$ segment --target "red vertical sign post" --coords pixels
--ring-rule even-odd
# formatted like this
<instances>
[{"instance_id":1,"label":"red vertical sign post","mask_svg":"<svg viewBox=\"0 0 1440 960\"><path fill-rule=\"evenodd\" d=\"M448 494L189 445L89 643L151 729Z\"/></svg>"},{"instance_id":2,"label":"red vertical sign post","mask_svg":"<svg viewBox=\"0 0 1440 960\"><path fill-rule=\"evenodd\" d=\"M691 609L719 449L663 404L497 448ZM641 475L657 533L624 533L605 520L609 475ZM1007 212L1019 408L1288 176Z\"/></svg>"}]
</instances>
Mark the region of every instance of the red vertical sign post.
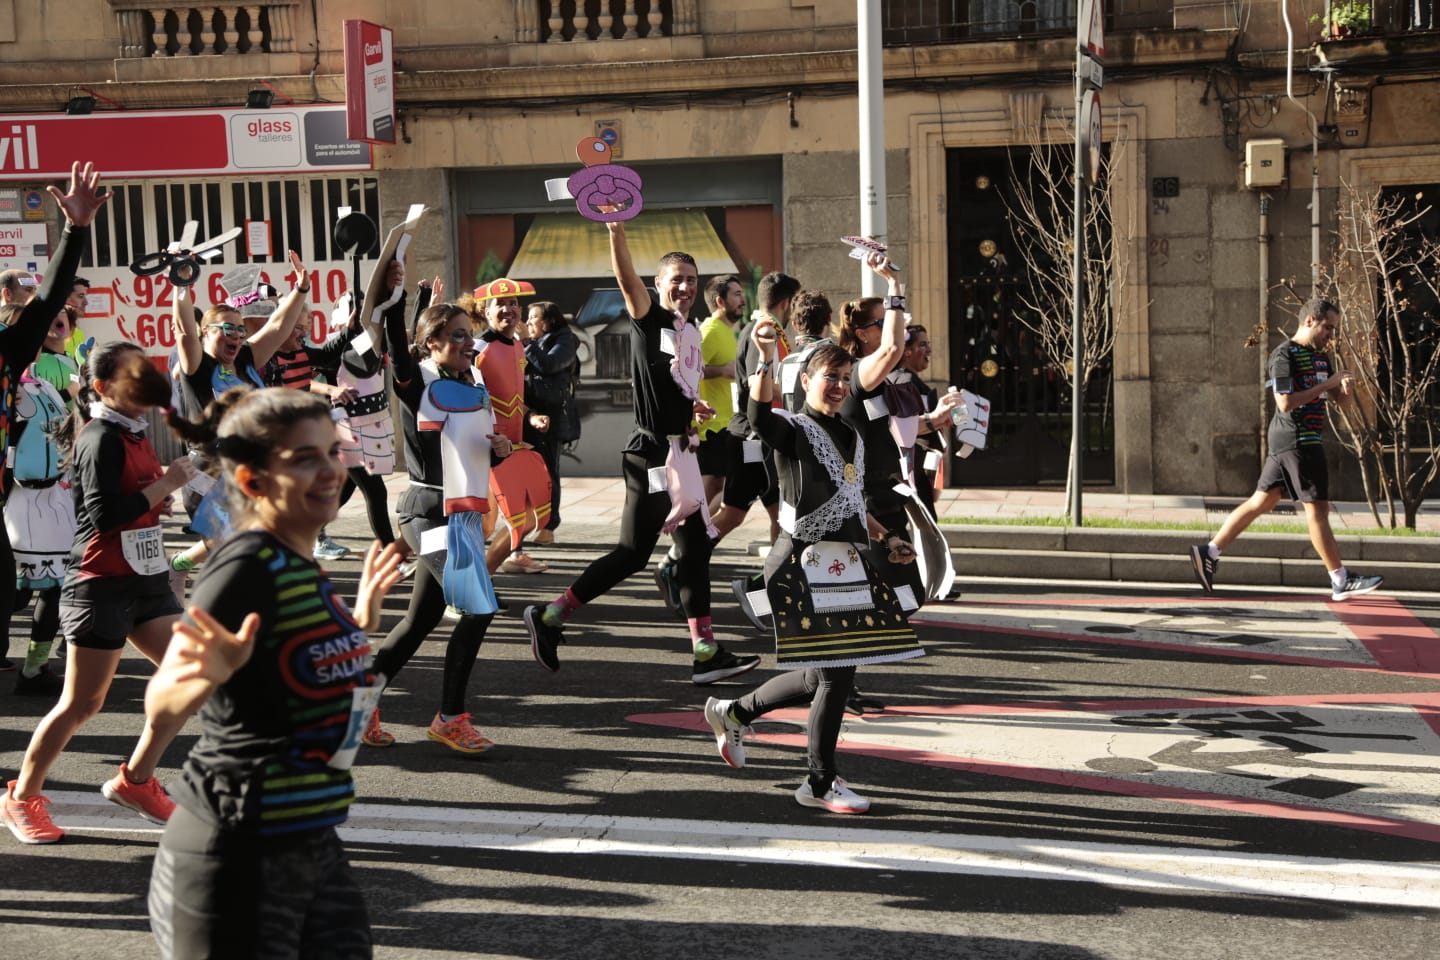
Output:
<instances>
[{"instance_id":1,"label":"red vertical sign post","mask_svg":"<svg viewBox=\"0 0 1440 960\"><path fill-rule=\"evenodd\" d=\"M388 28L361 20L344 20L343 25L347 136L354 141L395 143L395 121L392 31Z\"/></svg>"}]
</instances>

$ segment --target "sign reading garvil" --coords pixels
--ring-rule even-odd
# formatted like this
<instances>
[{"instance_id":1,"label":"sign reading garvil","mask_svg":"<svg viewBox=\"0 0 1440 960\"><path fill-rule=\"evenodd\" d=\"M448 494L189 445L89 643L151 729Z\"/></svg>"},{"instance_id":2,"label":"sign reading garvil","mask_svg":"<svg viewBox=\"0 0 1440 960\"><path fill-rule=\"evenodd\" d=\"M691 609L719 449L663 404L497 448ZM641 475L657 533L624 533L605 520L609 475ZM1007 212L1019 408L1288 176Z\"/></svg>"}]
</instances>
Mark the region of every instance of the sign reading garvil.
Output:
<instances>
[{"instance_id":1,"label":"sign reading garvil","mask_svg":"<svg viewBox=\"0 0 1440 960\"><path fill-rule=\"evenodd\" d=\"M0 180L34 181L68 176L74 159L96 157L106 178L149 176L193 176L369 170L372 166L370 145L348 139L344 105L322 105L263 110L227 109L159 111L131 111L85 115L0 115Z\"/></svg>"}]
</instances>

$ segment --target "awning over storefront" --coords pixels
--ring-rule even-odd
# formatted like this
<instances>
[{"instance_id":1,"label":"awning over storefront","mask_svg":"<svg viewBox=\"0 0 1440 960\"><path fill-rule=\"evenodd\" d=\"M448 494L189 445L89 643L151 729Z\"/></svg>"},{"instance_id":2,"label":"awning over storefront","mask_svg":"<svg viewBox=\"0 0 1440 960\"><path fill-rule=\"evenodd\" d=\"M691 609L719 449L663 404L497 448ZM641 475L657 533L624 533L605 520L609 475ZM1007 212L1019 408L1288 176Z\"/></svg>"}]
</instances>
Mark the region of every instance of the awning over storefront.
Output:
<instances>
[{"instance_id":1,"label":"awning over storefront","mask_svg":"<svg viewBox=\"0 0 1440 960\"><path fill-rule=\"evenodd\" d=\"M603 277L611 275L607 228L573 213L537 214L506 274L529 281L552 279ZM640 276L648 281L661 255L680 250L694 256L701 276L739 272L703 211L683 210L647 211L625 224L625 233L632 259Z\"/></svg>"}]
</instances>

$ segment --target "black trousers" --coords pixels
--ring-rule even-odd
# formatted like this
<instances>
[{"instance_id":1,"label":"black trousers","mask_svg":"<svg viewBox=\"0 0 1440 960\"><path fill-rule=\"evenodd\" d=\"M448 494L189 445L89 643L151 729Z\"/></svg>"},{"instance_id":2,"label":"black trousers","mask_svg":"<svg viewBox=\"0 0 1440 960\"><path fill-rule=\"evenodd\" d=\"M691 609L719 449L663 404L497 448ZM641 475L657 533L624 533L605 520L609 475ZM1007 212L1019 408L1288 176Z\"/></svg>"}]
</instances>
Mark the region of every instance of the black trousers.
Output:
<instances>
[{"instance_id":1,"label":"black trousers","mask_svg":"<svg viewBox=\"0 0 1440 960\"><path fill-rule=\"evenodd\" d=\"M621 523L620 541L610 552L592 562L572 585L571 590L579 601L589 603L646 567L658 541L664 521L672 506L668 491L649 492L648 470L664 466L666 449L661 447L659 454L623 453L622 470L626 494ZM677 559L676 574L680 584L681 602L688 618L708 617L712 611L709 568L713 546L705 526L705 517L697 513L690 515L674 533Z\"/></svg>"}]
</instances>

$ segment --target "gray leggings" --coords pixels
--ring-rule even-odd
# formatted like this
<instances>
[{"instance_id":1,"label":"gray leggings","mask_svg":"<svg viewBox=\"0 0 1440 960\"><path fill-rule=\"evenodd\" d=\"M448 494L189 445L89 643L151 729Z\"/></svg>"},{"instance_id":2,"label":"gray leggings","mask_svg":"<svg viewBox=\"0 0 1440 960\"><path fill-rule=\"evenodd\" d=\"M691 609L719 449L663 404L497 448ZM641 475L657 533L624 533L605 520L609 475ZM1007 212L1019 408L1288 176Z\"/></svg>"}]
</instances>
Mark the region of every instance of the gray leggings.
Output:
<instances>
[{"instance_id":1,"label":"gray leggings","mask_svg":"<svg viewBox=\"0 0 1440 960\"><path fill-rule=\"evenodd\" d=\"M149 894L149 913L160 956L166 960L197 958L265 958L269 960L368 960L372 955L372 939L364 902L333 826L313 831L278 844L214 827L177 805L156 851Z\"/></svg>"},{"instance_id":2,"label":"gray leggings","mask_svg":"<svg viewBox=\"0 0 1440 960\"><path fill-rule=\"evenodd\" d=\"M736 720L747 725L755 719L775 710L809 703L807 758L810 772L809 779L813 791L818 797L828 791L836 774L835 754L846 703L854 684L856 668L852 667L808 668L776 676L733 704L733 713Z\"/></svg>"}]
</instances>

